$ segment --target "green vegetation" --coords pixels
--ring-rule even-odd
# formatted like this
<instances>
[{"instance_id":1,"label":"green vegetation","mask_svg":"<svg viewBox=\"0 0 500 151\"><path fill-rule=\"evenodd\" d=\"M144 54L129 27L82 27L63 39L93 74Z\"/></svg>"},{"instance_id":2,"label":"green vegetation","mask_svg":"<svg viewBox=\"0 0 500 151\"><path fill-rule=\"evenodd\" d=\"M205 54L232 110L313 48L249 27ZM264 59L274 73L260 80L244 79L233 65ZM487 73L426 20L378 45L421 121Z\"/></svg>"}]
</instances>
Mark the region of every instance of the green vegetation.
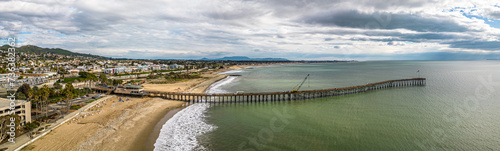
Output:
<instances>
[{"instance_id":1,"label":"green vegetation","mask_svg":"<svg viewBox=\"0 0 500 151\"><path fill-rule=\"evenodd\" d=\"M20 123L20 118L17 114L13 114L11 115L7 115L0 117L0 142L7 138L8 134L9 133L6 133L10 131L10 127L6 126L11 123L10 119L13 118L15 118L15 122L14 120L15 125L19 125Z\"/></svg>"},{"instance_id":2,"label":"green vegetation","mask_svg":"<svg viewBox=\"0 0 500 151\"><path fill-rule=\"evenodd\" d=\"M70 83L86 81L97 81L100 79L97 76L91 73L85 72L79 72L79 76L77 77L64 78L62 81L64 83Z\"/></svg>"},{"instance_id":3,"label":"green vegetation","mask_svg":"<svg viewBox=\"0 0 500 151\"><path fill-rule=\"evenodd\" d=\"M9 72L9 71L5 69L0 67L0 74L10 73Z\"/></svg>"},{"instance_id":4,"label":"green vegetation","mask_svg":"<svg viewBox=\"0 0 500 151\"><path fill-rule=\"evenodd\" d=\"M81 77L73 77L69 78L64 78L62 82L67 83L71 83L85 81L85 78Z\"/></svg>"},{"instance_id":5,"label":"green vegetation","mask_svg":"<svg viewBox=\"0 0 500 151\"><path fill-rule=\"evenodd\" d=\"M78 56L89 57L102 58L106 58L100 56L88 54L78 53L72 52L64 49L56 48L43 48L36 46L30 45L26 45L28 46L23 46L15 49L19 52L29 53L33 53L39 55L45 54L48 53L63 55L72 56ZM5 46L6 45L2 46L5 47Z\"/></svg>"},{"instance_id":6,"label":"green vegetation","mask_svg":"<svg viewBox=\"0 0 500 151\"><path fill-rule=\"evenodd\" d=\"M92 100L85 102L85 103L89 104L87 103L91 103L95 101L95 99L92 99Z\"/></svg>"},{"instance_id":7,"label":"green vegetation","mask_svg":"<svg viewBox=\"0 0 500 151\"><path fill-rule=\"evenodd\" d=\"M91 73L85 72L79 72L79 76L85 79L90 80L98 80L97 76Z\"/></svg>"},{"instance_id":8,"label":"green vegetation","mask_svg":"<svg viewBox=\"0 0 500 151\"><path fill-rule=\"evenodd\" d=\"M75 110L77 110L81 108L82 106L78 104L76 105L72 105L70 109Z\"/></svg>"},{"instance_id":9,"label":"green vegetation","mask_svg":"<svg viewBox=\"0 0 500 151\"><path fill-rule=\"evenodd\" d=\"M30 131L39 127L40 125L40 123L36 121L32 122L28 122L24 125L26 130Z\"/></svg>"}]
</instances>

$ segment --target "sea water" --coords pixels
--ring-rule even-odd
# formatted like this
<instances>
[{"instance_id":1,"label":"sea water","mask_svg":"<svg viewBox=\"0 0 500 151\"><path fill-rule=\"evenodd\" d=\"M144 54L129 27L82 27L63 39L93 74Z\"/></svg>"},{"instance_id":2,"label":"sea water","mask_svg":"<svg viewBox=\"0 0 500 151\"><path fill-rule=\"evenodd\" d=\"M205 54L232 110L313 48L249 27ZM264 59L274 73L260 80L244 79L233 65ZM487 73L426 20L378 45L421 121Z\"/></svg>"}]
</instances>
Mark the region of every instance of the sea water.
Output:
<instances>
[{"instance_id":1,"label":"sea water","mask_svg":"<svg viewBox=\"0 0 500 151\"><path fill-rule=\"evenodd\" d=\"M204 104L192 105L177 114L163 126L160 136L155 145L155 150L500 150L500 61L371 61L367 62L313 64L298 64L276 65L243 69L227 74L237 74L242 76L232 76L216 83L209 89L209 93L260 92L275 92L290 91L301 83L307 74L311 74L299 90L310 90L352 86L388 80L422 77L427 78L427 86L403 87L386 89L350 95L306 100L256 103Z\"/></svg>"}]
</instances>

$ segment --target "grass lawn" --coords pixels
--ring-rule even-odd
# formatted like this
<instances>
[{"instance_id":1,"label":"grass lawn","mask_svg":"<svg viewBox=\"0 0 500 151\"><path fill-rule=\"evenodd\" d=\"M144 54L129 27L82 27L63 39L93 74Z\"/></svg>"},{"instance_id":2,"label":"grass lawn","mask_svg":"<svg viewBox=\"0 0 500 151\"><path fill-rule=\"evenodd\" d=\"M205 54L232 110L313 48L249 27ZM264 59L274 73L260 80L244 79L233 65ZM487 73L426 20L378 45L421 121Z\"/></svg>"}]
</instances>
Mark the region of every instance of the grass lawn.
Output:
<instances>
[{"instance_id":1,"label":"grass lawn","mask_svg":"<svg viewBox=\"0 0 500 151\"><path fill-rule=\"evenodd\" d=\"M64 77L63 82L66 83L70 82L71 83L75 81L76 80L81 81L85 81L85 78L81 77L72 77L70 78L65 78Z\"/></svg>"}]
</instances>

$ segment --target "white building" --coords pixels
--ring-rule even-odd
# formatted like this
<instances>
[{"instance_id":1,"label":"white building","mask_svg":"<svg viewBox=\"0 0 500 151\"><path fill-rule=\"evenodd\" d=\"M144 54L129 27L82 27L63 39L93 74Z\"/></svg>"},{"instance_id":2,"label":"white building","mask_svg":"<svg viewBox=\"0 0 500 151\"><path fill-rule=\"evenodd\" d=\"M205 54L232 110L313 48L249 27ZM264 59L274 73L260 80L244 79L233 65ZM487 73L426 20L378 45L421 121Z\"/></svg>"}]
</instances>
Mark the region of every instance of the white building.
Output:
<instances>
[{"instance_id":1,"label":"white building","mask_svg":"<svg viewBox=\"0 0 500 151\"><path fill-rule=\"evenodd\" d=\"M152 71L160 70L160 66L158 65L151 65L150 68Z\"/></svg>"}]
</instances>

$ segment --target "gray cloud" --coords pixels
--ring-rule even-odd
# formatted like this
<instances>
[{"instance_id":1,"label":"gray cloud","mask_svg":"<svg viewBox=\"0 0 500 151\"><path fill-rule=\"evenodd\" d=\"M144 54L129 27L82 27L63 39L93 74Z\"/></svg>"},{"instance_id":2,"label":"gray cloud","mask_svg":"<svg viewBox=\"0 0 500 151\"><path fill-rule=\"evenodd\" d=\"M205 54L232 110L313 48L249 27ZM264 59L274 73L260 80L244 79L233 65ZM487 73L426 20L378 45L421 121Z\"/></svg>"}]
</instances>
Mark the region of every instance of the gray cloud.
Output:
<instances>
[{"instance_id":1,"label":"gray cloud","mask_svg":"<svg viewBox=\"0 0 500 151\"><path fill-rule=\"evenodd\" d=\"M308 16L303 17L302 19L305 23L321 25L326 26L334 26L354 28L371 29L405 29L422 32L464 32L470 30L466 26L462 26L450 19L444 18L436 18L426 17L418 15L406 14L377 13L363 13L356 10L338 10L336 11L331 11L319 13Z\"/></svg>"},{"instance_id":2,"label":"gray cloud","mask_svg":"<svg viewBox=\"0 0 500 151\"><path fill-rule=\"evenodd\" d=\"M478 41L472 40L474 41L457 41L449 42L451 48L460 48L471 49L486 50L493 51L500 50L500 41Z\"/></svg>"},{"instance_id":3,"label":"gray cloud","mask_svg":"<svg viewBox=\"0 0 500 151\"><path fill-rule=\"evenodd\" d=\"M455 4L432 0L413 1L387 0L354 0L350 1L332 0L239 0L225 1L221 0L175 1L152 0L145 2L132 0L114 1L86 0L63 1L57 0L45 1L0 1L0 37L17 36L27 42L21 44L33 44L45 47L58 47L81 52L108 56L142 58L216 58L228 55L246 55L252 57L280 57L297 58L326 57L318 54L342 54L354 57L366 57L357 54L370 54L375 57L391 57L372 55L376 52L382 54L393 53L394 46L399 46L403 54L407 51L417 51L428 52L466 49L470 51L478 50L499 51L497 42L500 30L491 27L480 20L468 18L458 14L444 12L440 10L456 7ZM486 16L490 19L500 19L496 10L489 7L478 16ZM315 54L307 55L299 53L305 50ZM432 45L433 48L419 47L421 45Z\"/></svg>"}]
</instances>

